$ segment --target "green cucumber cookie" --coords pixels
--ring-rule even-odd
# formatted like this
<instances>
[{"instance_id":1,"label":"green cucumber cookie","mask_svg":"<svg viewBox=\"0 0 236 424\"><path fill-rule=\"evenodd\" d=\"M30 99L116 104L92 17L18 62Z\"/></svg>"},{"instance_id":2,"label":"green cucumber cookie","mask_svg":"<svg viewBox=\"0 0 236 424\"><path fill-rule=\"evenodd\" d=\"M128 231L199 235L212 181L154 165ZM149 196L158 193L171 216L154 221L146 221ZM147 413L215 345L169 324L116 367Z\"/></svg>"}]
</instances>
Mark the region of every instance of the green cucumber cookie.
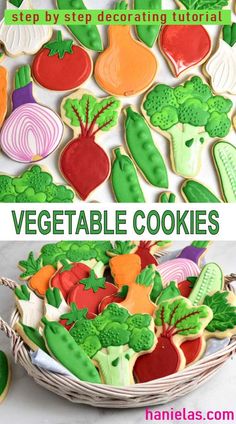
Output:
<instances>
[{"instance_id":1,"label":"green cucumber cookie","mask_svg":"<svg viewBox=\"0 0 236 424\"><path fill-rule=\"evenodd\" d=\"M214 144L212 152L213 157L214 161L220 181L221 190L224 200L229 203L232 202L236 202L236 148L231 144L227 142L223 141L219 141Z\"/></svg>"},{"instance_id":2,"label":"green cucumber cookie","mask_svg":"<svg viewBox=\"0 0 236 424\"><path fill-rule=\"evenodd\" d=\"M187 180L182 184L181 188L181 192L186 202L193 203L221 203L221 200L215 195L205 186L197 181L193 180Z\"/></svg>"}]
</instances>

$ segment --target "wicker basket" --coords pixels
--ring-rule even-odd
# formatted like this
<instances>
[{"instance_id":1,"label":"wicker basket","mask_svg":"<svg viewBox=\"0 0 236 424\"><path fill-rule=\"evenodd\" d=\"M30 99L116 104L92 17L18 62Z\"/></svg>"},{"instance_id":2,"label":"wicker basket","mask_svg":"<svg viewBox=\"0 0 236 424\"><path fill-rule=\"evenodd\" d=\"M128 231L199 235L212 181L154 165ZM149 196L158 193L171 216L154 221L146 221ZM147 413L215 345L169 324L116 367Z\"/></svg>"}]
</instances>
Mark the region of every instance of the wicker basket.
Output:
<instances>
[{"instance_id":1,"label":"wicker basket","mask_svg":"<svg viewBox=\"0 0 236 424\"><path fill-rule=\"evenodd\" d=\"M174 400L196 389L216 373L224 364L236 351L236 337L232 339L230 345L218 352L208 357L203 358L194 364L175 374L156 380L147 383L132 385L128 387L118 387L86 383L72 377L67 377L40 369L32 364L28 348L21 338L13 329L14 325L19 319L19 312L15 309L11 318L11 326L0 318L0 328L11 340L11 348L16 362L22 365L30 376L39 384L49 390L75 403L88 404L96 407L115 408L130 408L164 404ZM15 282L6 278L0 278L0 284L13 290L18 286ZM232 274L225 278L226 289L230 289L228 284L236 279L236 275Z\"/></svg>"}]
</instances>

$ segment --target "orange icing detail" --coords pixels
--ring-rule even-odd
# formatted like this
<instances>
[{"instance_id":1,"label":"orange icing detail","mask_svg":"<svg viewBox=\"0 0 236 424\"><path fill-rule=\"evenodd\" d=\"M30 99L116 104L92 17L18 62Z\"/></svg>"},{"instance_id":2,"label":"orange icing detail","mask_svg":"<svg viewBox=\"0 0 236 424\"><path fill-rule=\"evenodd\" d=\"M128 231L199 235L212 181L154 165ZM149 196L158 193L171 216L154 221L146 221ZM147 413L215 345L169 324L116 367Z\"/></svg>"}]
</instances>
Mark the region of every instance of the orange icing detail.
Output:
<instances>
[{"instance_id":1,"label":"orange icing detail","mask_svg":"<svg viewBox=\"0 0 236 424\"><path fill-rule=\"evenodd\" d=\"M95 67L94 75L96 80L100 87L110 94L120 96L128 96L144 92L151 84L155 77L158 67L158 63L152 51L132 37L130 27L128 26L121 26L110 26L108 29L108 41L109 41L107 49L99 55Z\"/></svg>"},{"instance_id":2,"label":"orange icing detail","mask_svg":"<svg viewBox=\"0 0 236 424\"><path fill-rule=\"evenodd\" d=\"M131 314L143 313L150 314L151 316L155 313L156 305L150 300L150 296L153 286L153 285L147 287L143 285L133 282L133 283L129 288L128 293L125 300L119 304L121 306L127 309Z\"/></svg>"},{"instance_id":3,"label":"orange icing detail","mask_svg":"<svg viewBox=\"0 0 236 424\"><path fill-rule=\"evenodd\" d=\"M7 109L7 71L4 67L0 67L0 127L1 127L3 122L6 115Z\"/></svg>"},{"instance_id":4,"label":"orange icing detail","mask_svg":"<svg viewBox=\"0 0 236 424\"><path fill-rule=\"evenodd\" d=\"M47 265L42 268L35 274L32 276L28 284L30 288L34 291L40 296L44 296L46 292L46 291L49 287L49 283L52 276L55 274L56 270L52 265Z\"/></svg>"}]
</instances>

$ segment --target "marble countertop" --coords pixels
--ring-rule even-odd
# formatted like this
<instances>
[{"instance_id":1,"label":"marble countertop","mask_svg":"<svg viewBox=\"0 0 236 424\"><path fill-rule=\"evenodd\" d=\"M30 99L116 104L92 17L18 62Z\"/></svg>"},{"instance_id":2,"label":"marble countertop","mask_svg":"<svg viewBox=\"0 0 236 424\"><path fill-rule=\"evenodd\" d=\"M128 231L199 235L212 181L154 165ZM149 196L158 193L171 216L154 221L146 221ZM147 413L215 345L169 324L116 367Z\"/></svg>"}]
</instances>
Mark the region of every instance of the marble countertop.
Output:
<instances>
[{"instance_id":1,"label":"marble countertop","mask_svg":"<svg viewBox=\"0 0 236 424\"><path fill-rule=\"evenodd\" d=\"M130 410L112 410L98 409L87 406L73 404L49 392L38 385L26 374L25 370L18 365L14 365L12 359L13 375L11 389L7 397L0 407L0 422L6 424L13 422L19 424L90 424L96 420L96 424L113 422L115 424L125 422L129 424L145 422L145 408ZM197 390L182 398L162 407L153 407L149 410L169 410L173 407L176 411L185 408L189 410L233 410L235 403L236 358L227 362L223 368L208 382ZM1 275L17 280L19 274L16 265L19 260L25 258L30 250L39 251L41 243L11 242L0 242L0 259ZM207 255L207 261L215 261L222 266L225 275L235 271L236 242L218 242L211 246ZM9 319L13 305L11 293L5 288L1 287L0 300L0 314L5 320ZM9 341L2 332L0 338L0 348L10 354ZM171 249L177 249L182 247L184 243L174 243ZM180 421L168 421L174 424L180 423ZM219 421L211 421L211 423L219 423Z\"/></svg>"}]
</instances>

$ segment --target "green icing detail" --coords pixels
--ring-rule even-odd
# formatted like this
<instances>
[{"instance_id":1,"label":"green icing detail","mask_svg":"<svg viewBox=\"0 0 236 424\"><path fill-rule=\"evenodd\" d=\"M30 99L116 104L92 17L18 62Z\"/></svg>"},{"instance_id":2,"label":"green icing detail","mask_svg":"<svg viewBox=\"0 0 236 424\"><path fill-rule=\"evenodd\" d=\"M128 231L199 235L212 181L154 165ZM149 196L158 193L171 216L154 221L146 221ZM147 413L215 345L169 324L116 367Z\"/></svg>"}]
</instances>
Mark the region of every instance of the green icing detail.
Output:
<instances>
[{"instance_id":1,"label":"green icing detail","mask_svg":"<svg viewBox=\"0 0 236 424\"><path fill-rule=\"evenodd\" d=\"M86 316L88 312L88 308L86 308L78 309L76 303L72 302L70 305L71 309L71 312L64 314L60 317L60 319L65 320L67 325L71 325L78 321L86 319Z\"/></svg>"},{"instance_id":2,"label":"green icing detail","mask_svg":"<svg viewBox=\"0 0 236 424\"><path fill-rule=\"evenodd\" d=\"M45 202L52 203L69 203L73 201L74 197L74 192L70 189L62 185L54 185L51 174L42 170L41 166L35 165L22 173L19 177L12 177L4 175L0 175L0 202L25 203L30 203L34 202L41 203Z\"/></svg>"},{"instance_id":3,"label":"green icing detail","mask_svg":"<svg viewBox=\"0 0 236 424\"><path fill-rule=\"evenodd\" d=\"M201 159L202 147L204 142L213 138L223 137L229 133L231 126L231 121L228 115L233 105L232 101L221 96L215 96L209 86L198 76L195 76L174 88L168 86L164 84L157 84L146 96L143 105L144 110L151 125L162 131L166 132L171 142L171 154L173 169L177 174L186 177L194 177L198 172ZM191 139L191 146L188 144Z\"/></svg>"},{"instance_id":4,"label":"green icing detail","mask_svg":"<svg viewBox=\"0 0 236 424\"><path fill-rule=\"evenodd\" d=\"M81 284L85 286L84 289L85 290L90 290L90 289L95 293L100 289L106 289L105 282L106 281L104 277L98 278L96 276L94 270L91 270L90 273L89 277L81 280L80 283Z\"/></svg>"},{"instance_id":5,"label":"green icing detail","mask_svg":"<svg viewBox=\"0 0 236 424\"><path fill-rule=\"evenodd\" d=\"M224 199L228 203L232 202L236 202L236 148L228 142L223 141L219 141L214 145L213 150L213 156L215 165L217 169L220 182Z\"/></svg>"},{"instance_id":6,"label":"green icing detail","mask_svg":"<svg viewBox=\"0 0 236 424\"><path fill-rule=\"evenodd\" d=\"M27 326L22 323L21 324L21 325L26 336L26 337L42 350L48 353L43 337L40 334L38 330L32 327Z\"/></svg>"},{"instance_id":7,"label":"green icing detail","mask_svg":"<svg viewBox=\"0 0 236 424\"><path fill-rule=\"evenodd\" d=\"M131 107L126 108L126 114L127 114L125 123L126 141L130 152L135 162L149 183L157 187L164 188L168 188L168 176L166 166L161 154L155 145L152 136L150 129L142 116L138 112L133 111Z\"/></svg>"},{"instance_id":8,"label":"green icing detail","mask_svg":"<svg viewBox=\"0 0 236 424\"><path fill-rule=\"evenodd\" d=\"M154 44L158 36L160 29L161 25L155 24L157 25L137 25L136 28L137 34L140 40L146 44L147 46L151 48ZM161 10L162 8L162 0L134 0L134 9L139 10L137 9L146 10Z\"/></svg>"},{"instance_id":9,"label":"green icing detail","mask_svg":"<svg viewBox=\"0 0 236 424\"><path fill-rule=\"evenodd\" d=\"M106 384L121 386L130 384L130 375L132 372L133 363L137 352L141 353L150 350L153 346L155 342L155 337L154 332L150 329L151 323L151 316L147 314L136 314L132 315L124 308L114 303L108 305L104 311L93 320L83 320L75 323L70 332L75 341L89 357L94 359L97 363L100 371ZM116 364L114 367L114 360Z\"/></svg>"},{"instance_id":10,"label":"green icing detail","mask_svg":"<svg viewBox=\"0 0 236 424\"><path fill-rule=\"evenodd\" d=\"M217 292L210 296L206 296L204 301L204 305L208 306L212 310L213 314L213 318L206 328L210 332L214 333L216 331L223 332L229 329L233 329L236 325L236 307L231 305L228 301L229 292Z\"/></svg>"},{"instance_id":11,"label":"green icing detail","mask_svg":"<svg viewBox=\"0 0 236 424\"><path fill-rule=\"evenodd\" d=\"M225 25L223 28L223 40L232 47L233 47L236 42L236 23L231 24L233 25Z\"/></svg>"},{"instance_id":12,"label":"green icing detail","mask_svg":"<svg viewBox=\"0 0 236 424\"><path fill-rule=\"evenodd\" d=\"M95 367L85 352L81 348L74 340L70 334L63 326L56 322L50 322L45 317L41 320L45 326L44 331L44 336L48 349L52 356L56 359L66 368L73 374L81 380L86 381L93 383L101 383L99 375Z\"/></svg>"},{"instance_id":13,"label":"green icing detail","mask_svg":"<svg viewBox=\"0 0 236 424\"><path fill-rule=\"evenodd\" d=\"M155 275L154 267L151 265L149 265L141 271L141 273L137 276L136 281L137 284L142 285L146 287L152 286Z\"/></svg>"},{"instance_id":14,"label":"green icing detail","mask_svg":"<svg viewBox=\"0 0 236 424\"><path fill-rule=\"evenodd\" d=\"M222 271L218 265L214 263L209 263L203 267L199 276L194 285L194 287L189 296L189 300L191 301L193 305L198 305L203 303L206 296L217 291L222 290L224 282L223 274Z\"/></svg>"},{"instance_id":15,"label":"green icing detail","mask_svg":"<svg viewBox=\"0 0 236 424\"><path fill-rule=\"evenodd\" d=\"M31 76L31 70L30 65L24 65L26 66L22 66L16 71L15 76L15 88L16 90L24 87L28 85L32 81Z\"/></svg>"},{"instance_id":16,"label":"green icing detail","mask_svg":"<svg viewBox=\"0 0 236 424\"><path fill-rule=\"evenodd\" d=\"M16 297L20 300L29 301L30 299L30 293L28 288L27 285L22 285L18 287L17 287L14 292L15 292Z\"/></svg>"},{"instance_id":17,"label":"green icing detail","mask_svg":"<svg viewBox=\"0 0 236 424\"><path fill-rule=\"evenodd\" d=\"M200 249L207 248L210 242L208 241L195 241L191 243L191 246L195 247Z\"/></svg>"},{"instance_id":18,"label":"green icing detail","mask_svg":"<svg viewBox=\"0 0 236 424\"><path fill-rule=\"evenodd\" d=\"M9 382L10 376L10 372L9 365L7 357L3 351L0 351L0 400L4 395L4 394L7 389Z\"/></svg>"},{"instance_id":19,"label":"green icing detail","mask_svg":"<svg viewBox=\"0 0 236 424\"><path fill-rule=\"evenodd\" d=\"M176 201L176 195L174 193L168 192L163 192L159 197L159 202L164 203L175 203Z\"/></svg>"},{"instance_id":20,"label":"green icing detail","mask_svg":"<svg viewBox=\"0 0 236 424\"><path fill-rule=\"evenodd\" d=\"M98 30L95 25L85 24L87 25L68 25L69 29L76 39L85 47L91 50L98 51L102 51L103 49L102 41ZM72 10L83 11L87 9L82 0L57 0L57 5L58 9L63 10Z\"/></svg>"},{"instance_id":21,"label":"green icing detail","mask_svg":"<svg viewBox=\"0 0 236 424\"><path fill-rule=\"evenodd\" d=\"M72 45L73 47L73 41L71 40L63 40L61 31L58 31L56 40L48 42L48 43L44 45L44 48L46 48L50 50L49 56L59 55L57 56L61 59L63 59L66 53L71 54L73 54Z\"/></svg>"},{"instance_id":22,"label":"green icing detail","mask_svg":"<svg viewBox=\"0 0 236 424\"><path fill-rule=\"evenodd\" d=\"M156 312L156 315L154 320L157 327L163 327L163 335L170 338L176 335L182 335L188 337L197 334L204 329L204 322L201 321L209 316L210 309L206 305L197 307L189 306L189 302L185 298L181 297L174 300L173 301L170 299L160 304Z\"/></svg>"},{"instance_id":23,"label":"green icing detail","mask_svg":"<svg viewBox=\"0 0 236 424\"><path fill-rule=\"evenodd\" d=\"M176 285L177 284L173 281L171 281L167 287L163 289L163 290L158 298L157 297L156 304L159 304L165 301L181 295L180 291Z\"/></svg>"},{"instance_id":24,"label":"green icing detail","mask_svg":"<svg viewBox=\"0 0 236 424\"><path fill-rule=\"evenodd\" d=\"M191 10L220 10L227 6L229 2L229 0L182 0L178 0L179 3L183 5L186 9Z\"/></svg>"},{"instance_id":25,"label":"green icing detail","mask_svg":"<svg viewBox=\"0 0 236 424\"><path fill-rule=\"evenodd\" d=\"M156 271L155 270L155 275L153 281L153 287L150 296L151 301L154 303L155 303L158 296L159 296L163 289L162 280L160 274Z\"/></svg>"},{"instance_id":26,"label":"green icing detail","mask_svg":"<svg viewBox=\"0 0 236 424\"><path fill-rule=\"evenodd\" d=\"M30 252L27 260L23 260L19 261L19 265L24 271L20 276L21 279L27 279L37 273L42 267L42 261L40 257L36 259L35 260L33 252Z\"/></svg>"},{"instance_id":27,"label":"green icing detail","mask_svg":"<svg viewBox=\"0 0 236 424\"><path fill-rule=\"evenodd\" d=\"M117 202L132 203L141 203L146 202L138 179L137 173L133 164L131 160L127 155L122 155L120 147L115 150L115 159L112 166L111 177L113 190L116 198Z\"/></svg>"},{"instance_id":28,"label":"green icing detail","mask_svg":"<svg viewBox=\"0 0 236 424\"><path fill-rule=\"evenodd\" d=\"M62 297L61 293L59 289L55 287L56 288L48 288L46 292L46 295L47 303L52 306L58 309L60 306L62 302Z\"/></svg>"},{"instance_id":29,"label":"green icing detail","mask_svg":"<svg viewBox=\"0 0 236 424\"><path fill-rule=\"evenodd\" d=\"M221 203L221 200L217 197L206 187L200 183L196 181L192 180L186 180L183 185L181 189L188 202L193 203Z\"/></svg>"},{"instance_id":30,"label":"green icing detail","mask_svg":"<svg viewBox=\"0 0 236 424\"><path fill-rule=\"evenodd\" d=\"M134 249L135 245L130 241L116 241L114 245L109 251L109 253L111 253L114 255L119 255L128 254Z\"/></svg>"},{"instance_id":31,"label":"green icing detail","mask_svg":"<svg viewBox=\"0 0 236 424\"><path fill-rule=\"evenodd\" d=\"M9 0L9 4L10 3L16 7L18 7L19 8L23 2L25 0Z\"/></svg>"},{"instance_id":32,"label":"green icing detail","mask_svg":"<svg viewBox=\"0 0 236 424\"><path fill-rule=\"evenodd\" d=\"M187 147L191 147L194 141L194 138L191 139L186 141L185 143Z\"/></svg>"},{"instance_id":33,"label":"green icing detail","mask_svg":"<svg viewBox=\"0 0 236 424\"><path fill-rule=\"evenodd\" d=\"M126 0L120 0L122 1L117 1L115 4L114 9L117 10L126 10L128 9L128 5Z\"/></svg>"}]
</instances>

